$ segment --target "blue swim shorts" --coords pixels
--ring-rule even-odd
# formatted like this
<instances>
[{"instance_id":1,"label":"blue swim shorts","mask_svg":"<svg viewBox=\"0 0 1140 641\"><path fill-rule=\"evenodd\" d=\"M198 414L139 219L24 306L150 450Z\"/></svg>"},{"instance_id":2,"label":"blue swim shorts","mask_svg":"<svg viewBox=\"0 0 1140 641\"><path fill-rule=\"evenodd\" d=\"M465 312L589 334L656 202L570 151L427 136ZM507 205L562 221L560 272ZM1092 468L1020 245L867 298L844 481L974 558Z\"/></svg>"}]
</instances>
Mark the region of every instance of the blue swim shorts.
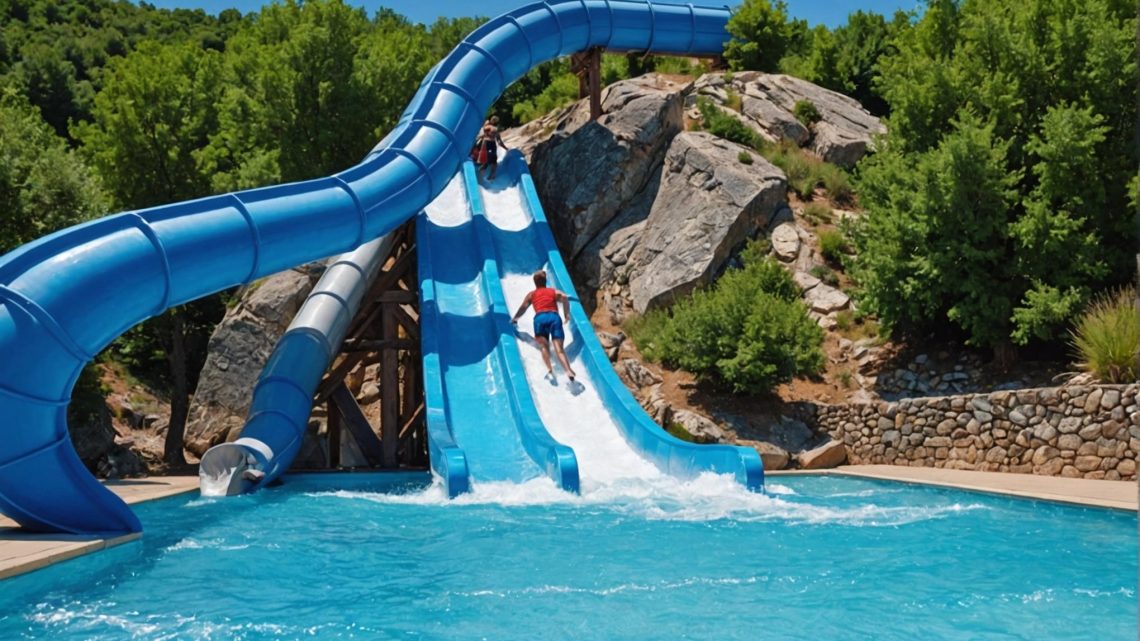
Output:
<instances>
[{"instance_id":1,"label":"blue swim shorts","mask_svg":"<svg viewBox=\"0 0 1140 641\"><path fill-rule=\"evenodd\" d=\"M558 313L554 312L544 312L537 314L534 318L534 332L536 337L559 339L564 339L564 333L561 319Z\"/></svg>"}]
</instances>

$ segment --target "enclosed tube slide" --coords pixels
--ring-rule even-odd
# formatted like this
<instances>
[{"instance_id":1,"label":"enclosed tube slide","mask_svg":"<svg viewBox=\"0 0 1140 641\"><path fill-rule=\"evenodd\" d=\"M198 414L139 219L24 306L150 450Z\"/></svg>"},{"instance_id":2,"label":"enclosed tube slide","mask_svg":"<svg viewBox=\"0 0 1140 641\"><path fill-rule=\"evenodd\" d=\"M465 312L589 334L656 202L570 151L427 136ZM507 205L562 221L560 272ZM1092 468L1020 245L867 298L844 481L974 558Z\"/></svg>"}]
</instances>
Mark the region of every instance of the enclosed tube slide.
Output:
<instances>
[{"instance_id":1,"label":"enclosed tube slide","mask_svg":"<svg viewBox=\"0 0 1140 641\"><path fill-rule=\"evenodd\" d=\"M530 223L506 229L492 227L495 238L493 249L501 270L525 275L543 267L547 268L550 286L567 292L570 302L568 353L576 353L610 418L622 436L631 447L665 473L684 478L707 472L732 475L742 484L753 490L763 489L763 462L755 449L728 445L701 445L678 440L652 421L618 377L595 334L588 317L576 296L569 273L559 252L524 159L518 151L511 151L500 165L498 182L518 192L518 205L523 212L500 212L495 218ZM592 417L583 416L573 419L580 423L590 423ZM564 411L573 411L575 403L568 403ZM510 199L499 198L500 202L510 203Z\"/></svg>"},{"instance_id":2,"label":"enclosed tube slide","mask_svg":"<svg viewBox=\"0 0 1140 641\"><path fill-rule=\"evenodd\" d=\"M522 371L484 215L474 166L468 161L452 182L417 220L417 244L421 299L421 336L424 363L425 399L429 443L455 443L467 457L471 480L520 482L545 474L565 491L579 491L578 463L572 450L552 439L540 419ZM469 480L446 476L435 464L444 458L431 451L433 466L452 497L467 489Z\"/></svg>"},{"instance_id":3,"label":"enclosed tube slide","mask_svg":"<svg viewBox=\"0 0 1140 641\"><path fill-rule=\"evenodd\" d=\"M492 103L508 85L540 62L595 47L675 54L717 54L727 40L728 10L624 0L562 0L530 4L491 20L473 32L427 75L399 122L362 163L330 177L239 192L119 214L57 232L0 257L0 485L0 511L30 530L81 533L122 533L142 530L138 519L122 500L98 483L79 461L67 433L66 408L81 368L126 329L173 306L300 264L350 250L390 231L431 202L460 166Z\"/></svg>"},{"instance_id":4,"label":"enclosed tube slide","mask_svg":"<svg viewBox=\"0 0 1140 641\"><path fill-rule=\"evenodd\" d=\"M210 448L202 458L199 468L201 491L206 496L234 495L251 491L271 482L287 469L301 446L312 407L312 398L324 372L338 352L364 296L394 244L394 234L389 233L337 258L326 270L274 348L254 388L248 417L239 439Z\"/></svg>"}]
</instances>

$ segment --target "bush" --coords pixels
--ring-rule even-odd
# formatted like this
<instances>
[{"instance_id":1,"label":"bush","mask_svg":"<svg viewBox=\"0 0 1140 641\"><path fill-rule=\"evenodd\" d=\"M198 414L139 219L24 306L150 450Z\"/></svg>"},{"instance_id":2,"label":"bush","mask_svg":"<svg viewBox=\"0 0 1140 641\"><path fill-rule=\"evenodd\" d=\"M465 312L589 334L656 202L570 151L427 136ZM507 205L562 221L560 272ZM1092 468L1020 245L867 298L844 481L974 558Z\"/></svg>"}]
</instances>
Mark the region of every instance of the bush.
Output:
<instances>
[{"instance_id":1,"label":"bush","mask_svg":"<svg viewBox=\"0 0 1140 641\"><path fill-rule=\"evenodd\" d=\"M803 208L802 215L813 227L823 223L829 223L833 222L833 216L831 208L825 205L818 203L810 203Z\"/></svg>"},{"instance_id":2,"label":"bush","mask_svg":"<svg viewBox=\"0 0 1140 641\"><path fill-rule=\"evenodd\" d=\"M1072 333L1072 342L1081 360L1080 365L1103 381L1115 383L1136 381L1140 373L1140 314L1134 306L1136 293L1134 289L1127 288L1108 294L1093 302L1079 320Z\"/></svg>"},{"instance_id":3,"label":"bush","mask_svg":"<svg viewBox=\"0 0 1140 641\"><path fill-rule=\"evenodd\" d=\"M813 276L821 280L823 283L833 287L838 286L839 282L838 277L834 271L825 265L816 265L809 270L809 273Z\"/></svg>"},{"instance_id":4,"label":"bush","mask_svg":"<svg viewBox=\"0 0 1140 641\"><path fill-rule=\"evenodd\" d=\"M756 149L760 149L763 143L762 137L735 118L725 113L706 98L698 99L698 107L702 116L704 128L710 133L719 137Z\"/></svg>"},{"instance_id":5,"label":"bush","mask_svg":"<svg viewBox=\"0 0 1140 641\"><path fill-rule=\"evenodd\" d=\"M725 107L739 113L742 111L742 97L735 91L731 89L726 89L726 94Z\"/></svg>"},{"instance_id":6,"label":"bush","mask_svg":"<svg viewBox=\"0 0 1140 641\"><path fill-rule=\"evenodd\" d=\"M648 313L631 329L631 336L644 355L693 372L702 381L721 389L737 393L765 392L795 376L817 374L825 364L821 347L823 332L809 316L807 309L799 299L799 291L789 274L776 261L765 257L753 244L743 253L743 268L727 271L712 288L696 292L692 297L678 302L668 316L661 312Z\"/></svg>"},{"instance_id":7,"label":"bush","mask_svg":"<svg viewBox=\"0 0 1140 641\"><path fill-rule=\"evenodd\" d=\"M805 99L796 102L793 109L793 115L806 127L810 127L821 119L821 115L815 105L810 101Z\"/></svg>"},{"instance_id":8,"label":"bush","mask_svg":"<svg viewBox=\"0 0 1140 641\"><path fill-rule=\"evenodd\" d=\"M812 199L816 186L823 186L831 198L838 203L852 203L854 192L847 174L841 168L809 155L797 146L787 141L774 145L762 145L757 148L768 160L785 172L789 186L801 199L807 201Z\"/></svg>"},{"instance_id":9,"label":"bush","mask_svg":"<svg viewBox=\"0 0 1140 641\"><path fill-rule=\"evenodd\" d=\"M847 240L841 232L834 230L824 230L819 236L821 255L830 263L837 266L841 265L844 254L849 253L849 248Z\"/></svg>"},{"instance_id":10,"label":"bush","mask_svg":"<svg viewBox=\"0 0 1140 641\"><path fill-rule=\"evenodd\" d=\"M746 151L741 150L738 154L738 161L746 165L753 165L754 160L751 154Z\"/></svg>"}]
</instances>

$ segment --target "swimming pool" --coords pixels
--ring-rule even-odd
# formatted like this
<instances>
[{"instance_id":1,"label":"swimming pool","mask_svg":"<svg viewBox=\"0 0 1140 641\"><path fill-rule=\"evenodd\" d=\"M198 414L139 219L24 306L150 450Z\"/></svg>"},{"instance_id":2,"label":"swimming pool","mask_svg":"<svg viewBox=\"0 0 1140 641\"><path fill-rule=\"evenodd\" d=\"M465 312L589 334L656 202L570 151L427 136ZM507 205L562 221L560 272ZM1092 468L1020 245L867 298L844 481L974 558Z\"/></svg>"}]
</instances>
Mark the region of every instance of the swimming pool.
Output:
<instances>
[{"instance_id":1,"label":"swimming pool","mask_svg":"<svg viewBox=\"0 0 1140 641\"><path fill-rule=\"evenodd\" d=\"M288 485L249 496L216 500L182 497L136 506L147 532L142 540L0 583L0 639L610 639L939 639L1136 639L1137 540L1135 515L837 476L770 478L770 496L748 494L727 478L706 477L690 482L627 482L585 488L581 497L563 494L544 478L521 485L492 485L448 503L439 487L391 487L391 476L296 477Z\"/></svg>"}]
</instances>

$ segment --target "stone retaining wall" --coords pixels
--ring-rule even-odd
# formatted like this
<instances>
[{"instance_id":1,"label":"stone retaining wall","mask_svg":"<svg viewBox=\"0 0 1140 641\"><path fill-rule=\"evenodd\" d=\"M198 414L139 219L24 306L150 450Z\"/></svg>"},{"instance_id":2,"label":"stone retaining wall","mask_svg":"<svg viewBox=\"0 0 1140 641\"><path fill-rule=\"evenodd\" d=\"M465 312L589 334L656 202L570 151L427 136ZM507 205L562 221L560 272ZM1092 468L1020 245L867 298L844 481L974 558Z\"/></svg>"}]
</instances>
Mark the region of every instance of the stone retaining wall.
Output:
<instances>
[{"instance_id":1,"label":"stone retaining wall","mask_svg":"<svg viewBox=\"0 0 1140 641\"><path fill-rule=\"evenodd\" d=\"M870 404L819 406L816 418L818 428L846 445L849 463L905 465L1116 480L1135 480L1140 447L1140 411L1137 406L1138 384L1109 386L1072 386L930 398L916 398Z\"/></svg>"}]
</instances>

